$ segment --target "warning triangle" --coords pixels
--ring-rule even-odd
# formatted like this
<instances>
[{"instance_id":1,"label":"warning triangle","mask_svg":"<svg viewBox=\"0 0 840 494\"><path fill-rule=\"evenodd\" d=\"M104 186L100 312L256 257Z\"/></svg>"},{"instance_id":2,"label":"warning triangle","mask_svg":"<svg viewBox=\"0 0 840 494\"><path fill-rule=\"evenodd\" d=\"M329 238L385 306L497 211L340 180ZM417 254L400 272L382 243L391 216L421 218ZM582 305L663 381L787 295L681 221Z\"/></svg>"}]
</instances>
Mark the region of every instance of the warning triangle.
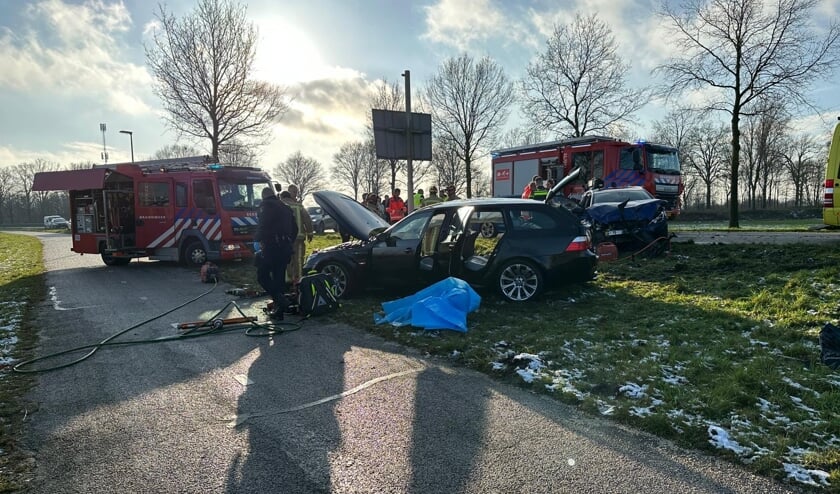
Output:
<instances>
[{"instance_id":1,"label":"warning triangle","mask_svg":"<svg viewBox=\"0 0 840 494\"><path fill-rule=\"evenodd\" d=\"M319 306L328 305L328 303L323 297L319 295L317 301L316 306Z\"/></svg>"}]
</instances>

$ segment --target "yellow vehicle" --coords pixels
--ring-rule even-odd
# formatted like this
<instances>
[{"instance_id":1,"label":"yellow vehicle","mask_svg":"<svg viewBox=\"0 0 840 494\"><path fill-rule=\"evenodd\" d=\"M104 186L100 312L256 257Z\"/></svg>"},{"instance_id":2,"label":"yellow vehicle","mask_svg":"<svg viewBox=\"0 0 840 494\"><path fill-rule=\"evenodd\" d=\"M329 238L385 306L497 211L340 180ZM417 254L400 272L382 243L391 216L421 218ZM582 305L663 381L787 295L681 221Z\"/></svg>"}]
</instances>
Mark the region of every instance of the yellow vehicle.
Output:
<instances>
[{"instance_id":1,"label":"yellow vehicle","mask_svg":"<svg viewBox=\"0 0 840 494\"><path fill-rule=\"evenodd\" d=\"M838 123L835 128L830 148L826 171L824 190L823 215L824 223L827 225L840 227L840 203L836 198L835 187L840 187L840 123Z\"/></svg>"}]
</instances>

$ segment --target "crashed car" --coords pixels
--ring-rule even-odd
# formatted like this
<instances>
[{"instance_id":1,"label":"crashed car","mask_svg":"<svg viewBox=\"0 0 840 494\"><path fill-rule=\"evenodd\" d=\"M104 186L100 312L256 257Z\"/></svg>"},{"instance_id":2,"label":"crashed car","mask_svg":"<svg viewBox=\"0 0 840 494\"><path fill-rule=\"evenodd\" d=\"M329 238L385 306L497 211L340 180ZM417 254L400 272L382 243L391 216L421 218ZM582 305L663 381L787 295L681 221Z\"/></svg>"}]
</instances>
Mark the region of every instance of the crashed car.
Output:
<instances>
[{"instance_id":1,"label":"crashed car","mask_svg":"<svg viewBox=\"0 0 840 494\"><path fill-rule=\"evenodd\" d=\"M345 297L367 288L382 288L402 291L423 288L450 276L460 278L478 288L493 288L507 301L522 302L534 299L550 285L566 281L586 281L594 278L597 259L585 230L578 218L567 210L532 200L495 198L448 201L419 209L392 225L348 196L337 192L321 191L312 193L314 200L338 223L339 227L357 239L314 252L305 262L304 271L315 270L332 276L338 297ZM497 226L491 234L486 230L489 223Z\"/></svg>"},{"instance_id":2,"label":"crashed car","mask_svg":"<svg viewBox=\"0 0 840 494\"><path fill-rule=\"evenodd\" d=\"M667 202L656 198L642 187L633 186L622 188L594 189L586 191L582 196L578 213L589 226L594 246L603 242L611 242L621 250L630 251L641 251L654 255L660 255L667 245L668 233L667 216L666 212Z\"/></svg>"}]
</instances>

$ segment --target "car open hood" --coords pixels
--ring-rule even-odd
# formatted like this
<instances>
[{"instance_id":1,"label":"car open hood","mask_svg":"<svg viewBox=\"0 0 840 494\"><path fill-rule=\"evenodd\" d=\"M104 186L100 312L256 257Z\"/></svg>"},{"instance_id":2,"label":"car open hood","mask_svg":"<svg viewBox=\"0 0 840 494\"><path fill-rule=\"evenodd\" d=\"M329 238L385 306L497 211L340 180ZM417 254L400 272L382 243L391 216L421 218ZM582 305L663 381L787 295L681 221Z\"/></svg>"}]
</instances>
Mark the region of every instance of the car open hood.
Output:
<instances>
[{"instance_id":1,"label":"car open hood","mask_svg":"<svg viewBox=\"0 0 840 494\"><path fill-rule=\"evenodd\" d=\"M637 221L652 220L658 215L659 211L667 202L660 199L646 199L627 202L622 211L620 207L621 203L604 203L596 204L587 208L586 212L592 220L604 224L609 224L618 222L622 220L630 222Z\"/></svg>"},{"instance_id":2,"label":"car open hood","mask_svg":"<svg viewBox=\"0 0 840 494\"><path fill-rule=\"evenodd\" d=\"M313 197L317 204L330 216L335 220L341 231L363 240L369 239L375 230L383 230L389 226L388 222L345 194L333 191L319 191L313 193Z\"/></svg>"}]
</instances>

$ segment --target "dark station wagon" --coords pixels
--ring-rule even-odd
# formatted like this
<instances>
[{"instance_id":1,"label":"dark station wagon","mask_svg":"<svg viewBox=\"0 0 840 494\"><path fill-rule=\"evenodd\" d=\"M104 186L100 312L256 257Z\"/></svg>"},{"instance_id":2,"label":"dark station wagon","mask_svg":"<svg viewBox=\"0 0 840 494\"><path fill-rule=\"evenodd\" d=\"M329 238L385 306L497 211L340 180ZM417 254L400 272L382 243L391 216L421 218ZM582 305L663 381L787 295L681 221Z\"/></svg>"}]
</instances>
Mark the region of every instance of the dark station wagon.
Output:
<instances>
[{"instance_id":1,"label":"dark station wagon","mask_svg":"<svg viewBox=\"0 0 840 494\"><path fill-rule=\"evenodd\" d=\"M451 276L462 279L476 287L494 288L505 300L516 302L532 300L551 285L562 282L591 280L595 277L596 257L585 228L574 214L564 208L533 200L496 198L447 201L417 210L392 226L347 195L331 191L313 192L314 200L338 223L340 228L357 239L315 252L305 262L304 271L316 270L330 275L334 279L338 297L345 297L366 288L419 289Z\"/></svg>"}]
</instances>

